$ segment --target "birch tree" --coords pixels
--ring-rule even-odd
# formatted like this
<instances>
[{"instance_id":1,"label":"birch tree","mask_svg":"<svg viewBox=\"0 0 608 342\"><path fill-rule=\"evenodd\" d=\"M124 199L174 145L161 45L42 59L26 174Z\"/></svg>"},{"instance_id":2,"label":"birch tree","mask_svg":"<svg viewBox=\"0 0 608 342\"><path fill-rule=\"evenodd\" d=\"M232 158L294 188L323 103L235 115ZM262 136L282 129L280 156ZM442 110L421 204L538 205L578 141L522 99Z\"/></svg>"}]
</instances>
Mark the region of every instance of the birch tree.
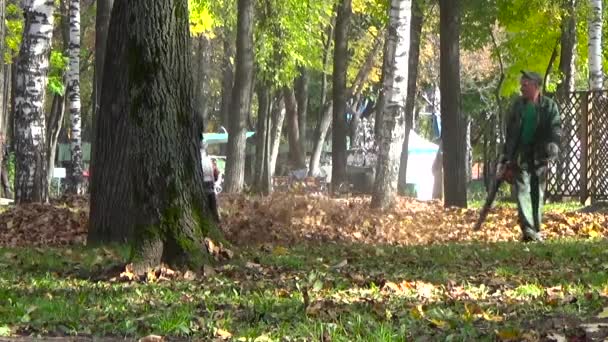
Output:
<instances>
[{"instance_id":1,"label":"birch tree","mask_svg":"<svg viewBox=\"0 0 608 342\"><path fill-rule=\"evenodd\" d=\"M392 0L389 12L389 26L384 55L383 70L383 89L382 94L384 107L378 109L383 111L378 155L375 184L371 202L372 208L387 208L393 205L396 197L401 148L403 143L405 122L405 109L408 86L408 80L410 41L411 9L412 0Z\"/></svg>"},{"instance_id":2,"label":"birch tree","mask_svg":"<svg viewBox=\"0 0 608 342\"><path fill-rule=\"evenodd\" d=\"M589 84L591 90L601 90L603 86L602 55L602 28L603 24L602 17L602 0L590 0L591 10L589 22Z\"/></svg>"},{"instance_id":3,"label":"birch tree","mask_svg":"<svg viewBox=\"0 0 608 342\"><path fill-rule=\"evenodd\" d=\"M70 65L67 76L67 97L70 116L70 140L71 162L68 177L68 190L70 193L79 194L83 193L82 185L83 181L82 153L81 130L81 112L80 89L80 0L71 0L69 10L69 45L68 52L70 60Z\"/></svg>"},{"instance_id":4,"label":"birch tree","mask_svg":"<svg viewBox=\"0 0 608 342\"><path fill-rule=\"evenodd\" d=\"M48 191L46 147L46 127L44 109L44 103L48 78L49 60L53 30L55 4L54 0L28 0L23 2L23 6L25 21L22 42L17 63L14 109L16 173L15 178L15 198L17 203L38 202L48 202Z\"/></svg>"}]
</instances>

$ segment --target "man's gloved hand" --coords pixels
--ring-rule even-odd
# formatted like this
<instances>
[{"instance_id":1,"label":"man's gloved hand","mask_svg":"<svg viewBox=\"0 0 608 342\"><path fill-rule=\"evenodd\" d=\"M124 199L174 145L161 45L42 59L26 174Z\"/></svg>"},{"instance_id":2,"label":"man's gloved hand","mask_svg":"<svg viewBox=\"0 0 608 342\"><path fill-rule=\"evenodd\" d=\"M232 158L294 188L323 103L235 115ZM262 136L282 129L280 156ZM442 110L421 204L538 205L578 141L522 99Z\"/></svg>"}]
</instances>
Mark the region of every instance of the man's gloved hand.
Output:
<instances>
[{"instance_id":1,"label":"man's gloved hand","mask_svg":"<svg viewBox=\"0 0 608 342\"><path fill-rule=\"evenodd\" d=\"M549 160L554 160L558 157L559 151L559 146L555 143L548 143L546 146L546 154Z\"/></svg>"},{"instance_id":2,"label":"man's gloved hand","mask_svg":"<svg viewBox=\"0 0 608 342\"><path fill-rule=\"evenodd\" d=\"M504 181L511 184L514 182L515 178L516 169L515 165L511 162L507 161L503 162L500 162L497 166L496 178L499 180L503 180Z\"/></svg>"}]
</instances>

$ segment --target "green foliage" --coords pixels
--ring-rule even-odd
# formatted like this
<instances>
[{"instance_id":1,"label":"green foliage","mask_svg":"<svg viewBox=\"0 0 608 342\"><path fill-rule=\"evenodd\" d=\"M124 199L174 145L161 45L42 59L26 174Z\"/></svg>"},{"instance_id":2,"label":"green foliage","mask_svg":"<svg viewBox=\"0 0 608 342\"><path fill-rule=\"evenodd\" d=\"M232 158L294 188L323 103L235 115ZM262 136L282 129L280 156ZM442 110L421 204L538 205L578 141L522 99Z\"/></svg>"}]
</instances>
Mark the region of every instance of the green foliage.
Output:
<instances>
[{"instance_id":1,"label":"green foliage","mask_svg":"<svg viewBox=\"0 0 608 342\"><path fill-rule=\"evenodd\" d=\"M17 56L19 51L23 33L23 17L22 10L17 5L11 4L7 4L6 9L6 18L5 23L6 27L5 46L6 47L3 56L5 63L10 64Z\"/></svg>"},{"instance_id":2,"label":"green foliage","mask_svg":"<svg viewBox=\"0 0 608 342\"><path fill-rule=\"evenodd\" d=\"M255 31L255 54L257 73L257 77L277 87L290 85L298 74L301 67L316 70L322 70L322 58L324 42L323 35L325 29L331 20L332 12L332 3L328 1L316 0L303 1L297 0L270 0L256 7L258 18Z\"/></svg>"},{"instance_id":3,"label":"green foliage","mask_svg":"<svg viewBox=\"0 0 608 342\"><path fill-rule=\"evenodd\" d=\"M56 50L52 50L50 58L50 66L49 73L48 88L51 93L63 96L65 93L64 75L67 70L69 66L69 56L65 55L61 52Z\"/></svg>"}]
</instances>

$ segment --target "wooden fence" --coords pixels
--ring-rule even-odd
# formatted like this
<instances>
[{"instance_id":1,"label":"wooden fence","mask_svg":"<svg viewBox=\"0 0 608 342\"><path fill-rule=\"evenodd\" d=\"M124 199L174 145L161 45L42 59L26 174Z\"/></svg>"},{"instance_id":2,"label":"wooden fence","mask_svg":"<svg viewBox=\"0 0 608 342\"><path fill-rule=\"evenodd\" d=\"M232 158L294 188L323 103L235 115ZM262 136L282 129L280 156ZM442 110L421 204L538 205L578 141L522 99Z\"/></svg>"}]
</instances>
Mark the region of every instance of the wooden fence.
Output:
<instances>
[{"instance_id":1,"label":"wooden fence","mask_svg":"<svg viewBox=\"0 0 608 342\"><path fill-rule=\"evenodd\" d=\"M578 198L582 202L591 199L598 201L608 200L608 91L584 91L582 92L573 92L564 97L555 99L561 112L563 132L560 155L557 161L550 166L547 181L547 199L558 200L566 198Z\"/></svg>"}]
</instances>

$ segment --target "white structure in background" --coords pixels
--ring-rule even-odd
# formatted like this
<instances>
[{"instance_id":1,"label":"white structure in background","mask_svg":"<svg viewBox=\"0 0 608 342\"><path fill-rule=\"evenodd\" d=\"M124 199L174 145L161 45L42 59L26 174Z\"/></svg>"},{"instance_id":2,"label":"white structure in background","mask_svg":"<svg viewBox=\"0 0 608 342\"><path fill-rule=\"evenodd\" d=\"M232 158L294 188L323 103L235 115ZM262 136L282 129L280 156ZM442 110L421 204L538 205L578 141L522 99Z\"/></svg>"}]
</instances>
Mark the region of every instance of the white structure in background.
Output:
<instances>
[{"instance_id":1,"label":"white structure in background","mask_svg":"<svg viewBox=\"0 0 608 342\"><path fill-rule=\"evenodd\" d=\"M409 138L408 157L408 164L406 178L406 183L415 185L418 200L431 200L432 198L434 183L434 176L432 170L432 166L437 154L439 146L423 138L413 130L410 130Z\"/></svg>"},{"instance_id":2,"label":"white structure in background","mask_svg":"<svg viewBox=\"0 0 608 342\"><path fill-rule=\"evenodd\" d=\"M439 146L423 138L413 130L410 130L408 152L408 164L406 178L406 183L414 186L418 200L431 200L432 198L434 183L434 175L432 171L432 166L435 160ZM376 158L376 147L374 141L374 135L373 131L374 123L374 119L362 119L357 130L358 138L360 146L353 146L349 151L347 165L361 167L375 167Z\"/></svg>"}]
</instances>

